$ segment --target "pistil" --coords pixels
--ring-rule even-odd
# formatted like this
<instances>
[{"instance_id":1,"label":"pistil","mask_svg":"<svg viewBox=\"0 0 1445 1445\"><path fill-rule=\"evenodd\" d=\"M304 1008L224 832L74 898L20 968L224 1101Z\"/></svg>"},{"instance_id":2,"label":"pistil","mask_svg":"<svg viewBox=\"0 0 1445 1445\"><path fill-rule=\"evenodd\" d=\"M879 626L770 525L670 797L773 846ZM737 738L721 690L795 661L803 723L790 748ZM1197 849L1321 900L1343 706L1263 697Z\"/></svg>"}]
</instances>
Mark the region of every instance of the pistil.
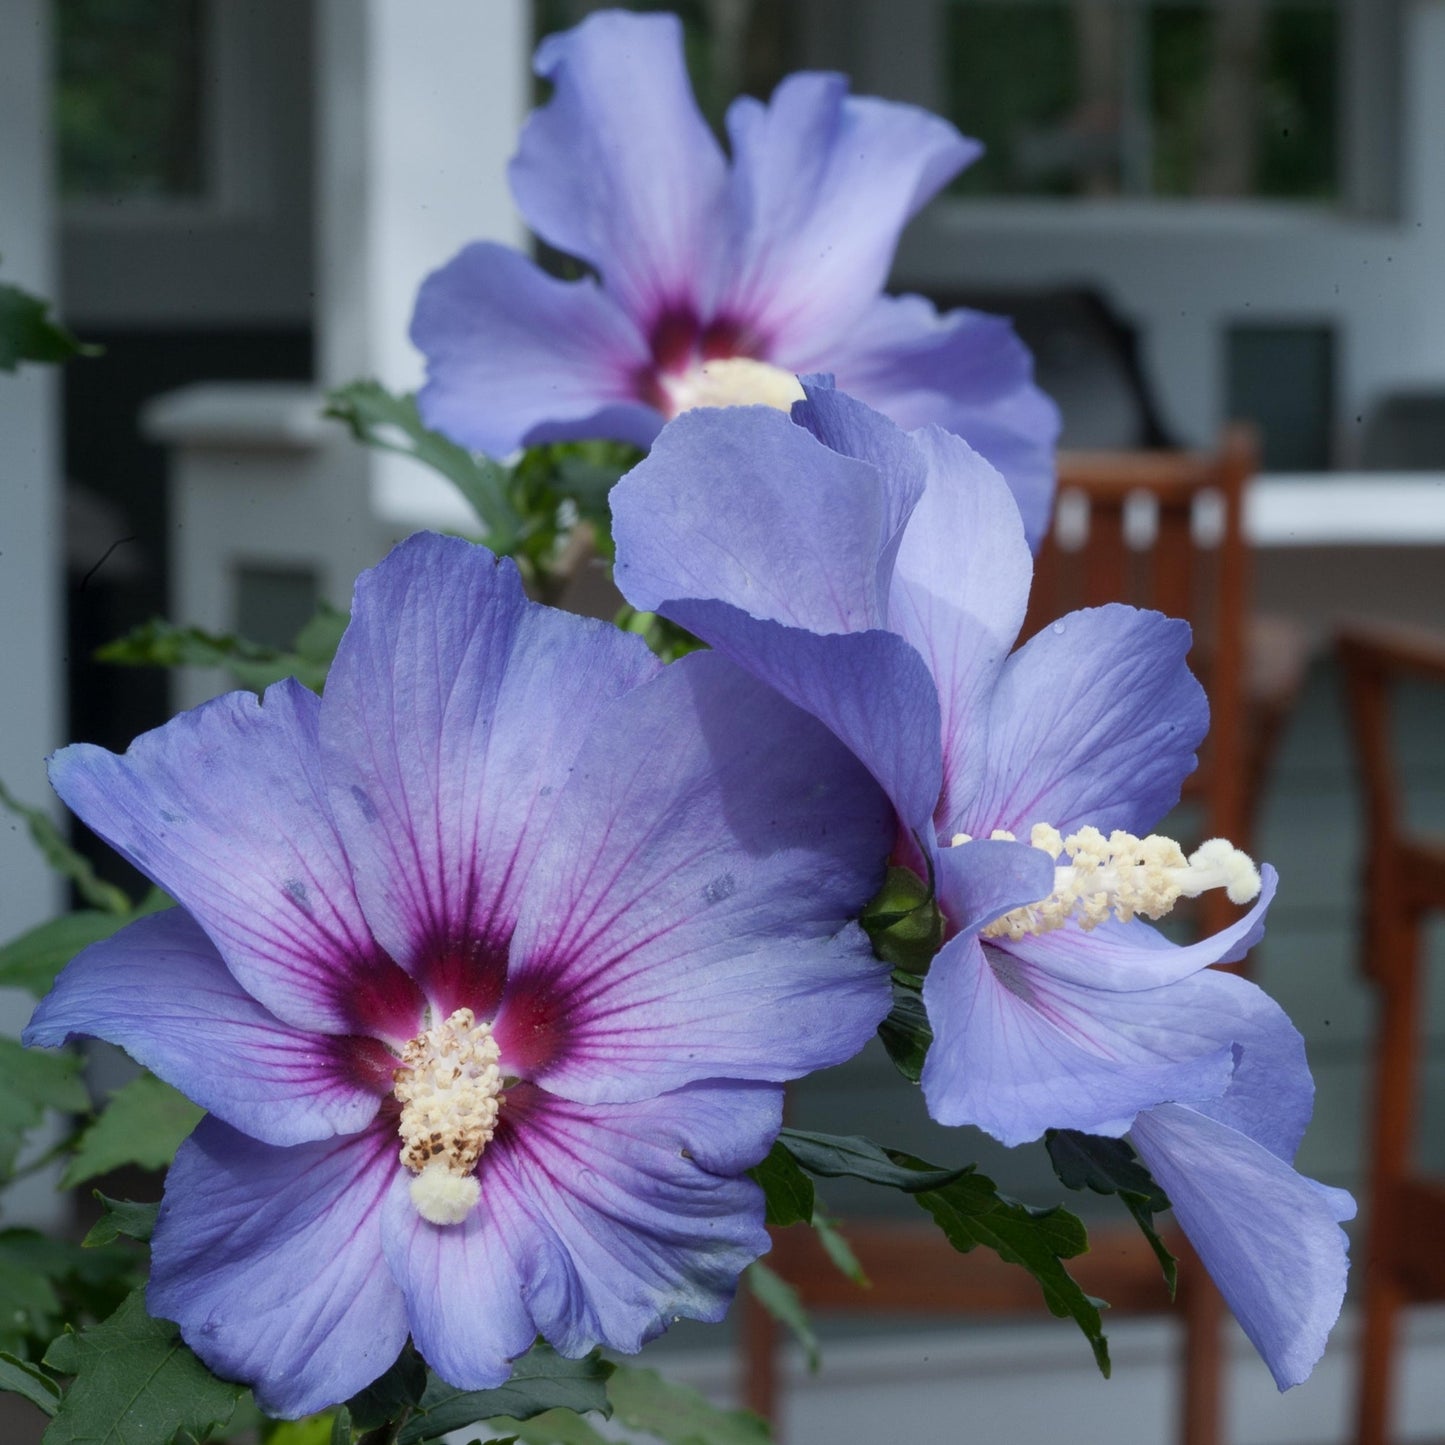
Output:
<instances>
[{"instance_id":1,"label":"pistil","mask_svg":"<svg viewBox=\"0 0 1445 1445\"><path fill-rule=\"evenodd\" d=\"M399 1127L402 1142L400 1161L415 1174L409 1192L419 1215L435 1225L461 1223L480 1197L480 1186L474 1174L483 1152L495 1132L504 1089L499 1050L488 1023L477 1021L470 1009L462 1008L409 1042L394 1076L394 1094L402 1106Z\"/></svg>"},{"instance_id":2,"label":"pistil","mask_svg":"<svg viewBox=\"0 0 1445 1445\"><path fill-rule=\"evenodd\" d=\"M1262 881L1252 859L1224 839L1210 839L1187 858L1176 841L1162 835L1135 836L1117 829L1106 838L1096 828L1086 827L1065 838L1049 824L1036 824L1028 842L1056 860L1054 888L1049 897L1006 913L983 929L985 938L1007 937L1014 940L1059 929L1072 921L1087 932L1110 917L1126 922L1138 916L1157 920L1170 912L1181 897L1195 897L1212 888L1223 888L1232 902L1243 905L1258 895ZM992 840L1017 841L1011 832L994 830ZM955 847L975 841L964 833L951 839Z\"/></svg>"}]
</instances>

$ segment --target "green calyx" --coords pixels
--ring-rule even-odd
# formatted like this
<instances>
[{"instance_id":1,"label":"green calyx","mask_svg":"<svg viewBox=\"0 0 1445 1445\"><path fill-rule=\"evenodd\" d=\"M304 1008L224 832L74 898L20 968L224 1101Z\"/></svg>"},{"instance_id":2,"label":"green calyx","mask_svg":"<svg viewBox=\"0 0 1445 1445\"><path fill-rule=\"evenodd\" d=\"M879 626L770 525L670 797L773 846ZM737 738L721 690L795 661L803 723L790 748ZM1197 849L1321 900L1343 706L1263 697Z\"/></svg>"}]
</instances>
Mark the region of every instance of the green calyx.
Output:
<instances>
[{"instance_id":1,"label":"green calyx","mask_svg":"<svg viewBox=\"0 0 1445 1445\"><path fill-rule=\"evenodd\" d=\"M895 866L889 868L882 888L864 909L860 921L871 939L876 957L894 967L916 975L924 975L943 941L944 921L931 887L909 868Z\"/></svg>"}]
</instances>

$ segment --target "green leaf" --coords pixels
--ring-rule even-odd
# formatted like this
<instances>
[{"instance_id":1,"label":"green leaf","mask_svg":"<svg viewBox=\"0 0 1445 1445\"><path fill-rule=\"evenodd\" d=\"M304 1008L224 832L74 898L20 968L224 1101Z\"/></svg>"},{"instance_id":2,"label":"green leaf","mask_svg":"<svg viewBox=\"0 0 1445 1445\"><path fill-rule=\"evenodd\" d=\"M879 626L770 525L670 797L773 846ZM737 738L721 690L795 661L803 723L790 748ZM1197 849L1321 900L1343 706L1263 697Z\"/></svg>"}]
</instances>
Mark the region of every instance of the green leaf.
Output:
<instances>
[{"instance_id":1,"label":"green leaf","mask_svg":"<svg viewBox=\"0 0 1445 1445\"><path fill-rule=\"evenodd\" d=\"M763 1188L766 1202L766 1224L776 1226L786 1226L812 1220L815 1195L813 1184L783 1143L779 1141L774 1143L767 1157L758 1165L748 1171L749 1176Z\"/></svg>"},{"instance_id":2,"label":"green leaf","mask_svg":"<svg viewBox=\"0 0 1445 1445\"><path fill-rule=\"evenodd\" d=\"M332 1421L330 1440L330 1445L351 1445L352 1439L351 1421L348 1410L343 1406L336 1413Z\"/></svg>"},{"instance_id":3,"label":"green leaf","mask_svg":"<svg viewBox=\"0 0 1445 1445\"><path fill-rule=\"evenodd\" d=\"M505 1419L498 1419L491 1422L492 1427L504 1431L503 1435L491 1438L488 1445L503 1445L507 1441L519 1441L529 1445L613 1445L612 1441L602 1435L573 1411L558 1409L543 1413L525 1422Z\"/></svg>"},{"instance_id":4,"label":"green leaf","mask_svg":"<svg viewBox=\"0 0 1445 1445\"><path fill-rule=\"evenodd\" d=\"M893 1156L871 1140L860 1136L838 1136L784 1129L779 1138L800 1165L814 1174L826 1177L852 1177L911 1193L940 1187L970 1172L974 1166L968 1165L952 1170L921 1166L917 1169L896 1164Z\"/></svg>"},{"instance_id":5,"label":"green leaf","mask_svg":"<svg viewBox=\"0 0 1445 1445\"><path fill-rule=\"evenodd\" d=\"M144 1073L115 1092L99 1117L83 1132L60 1184L65 1189L129 1163L152 1170L168 1166L176 1150L199 1122L205 1112L167 1084Z\"/></svg>"},{"instance_id":6,"label":"green leaf","mask_svg":"<svg viewBox=\"0 0 1445 1445\"><path fill-rule=\"evenodd\" d=\"M53 1342L42 1363L54 1371L74 1377L44 1438L43 1445L135 1445L139 1442L169 1442L182 1430L201 1441L229 1421L246 1387L218 1380L181 1342L175 1324L151 1319L145 1312L142 1289L134 1291L110 1318L77 1334L68 1332Z\"/></svg>"},{"instance_id":7,"label":"green leaf","mask_svg":"<svg viewBox=\"0 0 1445 1445\"><path fill-rule=\"evenodd\" d=\"M70 880L85 901L94 907L127 917L131 914L131 902L122 890L98 878L90 862L67 844L49 815L42 810L24 805L0 782L0 804L25 821L32 841L53 870Z\"/></svg>"},{"instance_id":8,"label":"green leaf","mask_svg":"<svg viewBox=\"0 0 1445 1445\"><path fill-rule=\"evenodd\" d=\"M504 1416L510 1421L525 1420L556 1408L581 1413L608 1410L606 1383L613 1367L594 1353L579 1360L567 1360L540 1342L517 1361L508 1382L491 1390L461 1391L431 1376L414 1415L398 1435L398 1445L415 1445L479 1421Z\"/></svg>"},{"instance_id":9,"label":"green leaf","mask_svg":"<svg viewBox=\"0 0 1445 1445\"><path fill-rule=\"evenodd\" d=\"M81 343L65 328L49 316L50 304L11 284L0 284L0 371L16 371L22 362L60 363L74 356L98 354L99 348Z\"/></svg>"},{"instance_id":10,"label":"green leaf","mask_svg":"<svg viewBox=\"0 0 1445 1445\"><path fill-rule=\"evenodd\" d=\"M799 1295L792 1285L760 1261L748 1266L744 1278L752 1294L767 1311L790 1331L803 1347L810 1371L816 1372L821 1362L818 1340Z\"/></svg>"},{"instance_id":11,"label":"green leaf","mask_svg":"<svg viewBox=\"0 0 1445 1445\"><path fill-rule=\"evenodd\" d=\"M368 1387L345 1403L355 1429L368 1431L396 1419L421 1401L429 1383L427 1367L422 1359L408 1343L392 1366Z\"/></svg>"},{"instance_id":12,"label":"green leaf","mask_svg":"<svg viewBox=\"0 0 1445 1445\"><path fill-rule=\"evenodd\" d=\"M21 1395L49 1416L55 1415L61 1395L61 1386L40 1368L9 1353L0 1352L0 1391Z\"/></svg>"},{"instance_id":13,"label":"green leaf","mask_svg":"<svg viewBox=\"0 0 1445 1445\"><path fill-rule=\"evenodd\" d=\"M893 1008L878 1028L879 1037L895 1066L903 1076L913 1083L919 1082L927 1052L932 1042L932 1032L922 1000L918 993L906 987L895 987Z\"/></svg>"},{"instance_id":14,"label":"green leaf","mask_svg":"<svg viewBox=\"0 0 1445 1445\"><path fill-rule=\"evenodd\" d=\"M89 1096L80 1075L81 1058L73 1052L29 1050L12 1039L0 1037L0 1178L11 1172L25 1134L39 1124L48 1108L67 1113L87 1111L89 1107Z\"/></svg>"},{"instance_id":15,"label":"green leaf","mask_svg":"<svg viewBox=\"0 0 1445 1445\"><path fill-rule=\"evenodd\" d=\"M916 975L925 973L943 941L944 922L931 887L909 868L889 867L882 890L865 906L859 922L872 940L875 955L892 966Z\"/></svg>"},{"instance_id":16,"label":"green leaf","mask_svg":"<svg viewBox=\"0 0 1445 1445\"><path fill-rule=\"evenodd\" d=\"M745 1411L719 1409L694 1389L665 1380L653 1370L619 1366L609 1382L608 1391L616 1419L629 1429L641 1430L673 1445L765 1445L772 1436L763 1420Z\"/></svg>"},{"instance_id":17,"label":"green leaf","mask_svg":"<svg viewBox=\"0 0 1445 1445\"><path fill-rule=\"evenodd\" d=\"M1065 1269L1062 1261L1088 1250L1086 1230L1079 1218L1060 1207L1037 1210L999 1194L992 1180L974 1171L944 1186L917 1193L917 1202L933 1217L955 1249L965 1253L982 1244L1010 1263L1020 1265L1034 1277L1053 1316L1074 1319L1090 1342L1099 1371L1107 1379L1111 1366L1100 1313L1101 1303L1086 1295ZM901 1165L923 1171L931 1167L906 1154L890 1151Z\"/></svg>"},{"instance_id":18,"label":"green leaf","mask_svg":"<svg viewBox=\"0 0 1445 1445\"><path fill-rule=\"evenodd\" d=\"M836 1228L836 1222L819 1208L815 1210L810 1222L830 1260L840 1272L861 1288L871 1288L871 1282L846 1239Z\"/></svg>"},{"instance_id":19,"label":"green leaf","mask_svg":"<svg viewBox=\"0 0 1445 1445\"><path fill-rule=\"evenodd\" d=\"M90 909L74 912L38 925L0 948L0 985L21 988L40 998L50 989L58 972L85 947L109 937L129 920L127 916L114 912Z\"/></svg>"},{"instance_id":20,"label":"green leaf","mask_svg":"<svg viewBox=\"0 0 1445 1445\"><path fill-rule=\"evenodd\" d=\"M42 1263L25 1257L23 1252L7 1250L0 1252L0 1349L13 1353L28 1353L29 1342L36 1341L43 1345L59 1327L63 1306L49 1272Z\"/></svg>"},{"instance_id":21,"label":"green leaf","mask_svg":"<svg viewBox=\"0 0 1445 1445\"><path fill-rule=\"evenodd\" d=\"M93 1248L110 1244L124 1236L145 1243L151 1239L160 1204L114 1200L97 1190L92 1193L101 1204L105 1212L102 1217L88 1232L82 1242L84 1248Z\"/></svg>"},{"instance_id":22,"label":"green leaf","mask_svg":"<svg viewBox=\"0 0 1445 1445\"><path fill-rule=\"evenodd\" d=\"M299 633L293 652L270 647L233 635L212 633L196 627L182 627L157 617L98 649L95 654L98 661L120 665L171 668L186 666L226 668L240 685L258 692L291 675L316 692L323 687L335 645L346 624L347 615L324 605Z\"/></svg>"},{"instance_id":23,"label":"green leaf","mask_svg":"<svg viewBox=\"0 0 1445 1445\"><path fill-rule=\"evenodd\" d=\"M1154 1224L1155 1215L1172 1207L1167 1196L1126 1140L1091 1135L1070 1130L1049 1130L1045 1136L1045 1144L1058 1179L1072 1190L1087 1189L1103 1195L1117 1194L1139 1226L1161 1266L1171 1299L1177 1288L1178 1263L1161 1238Z\"/></svg>"},{"instance_id":24,"label":"green leaf","mask_svg":"<svg viewBox=\"0 0 1445 1445\"><path fill-rule=\"evenodd\" d=\"M265 1445L331 1445L336 1436L336 1428L339 1417L335 1412L329 1411L294 1421L269 1422L264 1437ZM349 1423L345 1434L340 1437L341 1445L352 1445Z\"/></svg>"},{"instance_id":25,"label":"green leaf","mask_svg":"<svg viewBox=\"0 0 1445 1445\"><path fill-rule=\"evenodd\" d=\"M0 1347L29 1357L49 1343L65 1318L99 1318L112 1311L141 1280L138 1252L125 1247L107 1247L87 1250L67 1240L52 1238L29 1229L0 1230Z\"/></svg>"},{"instance_id":26,"label":"green leaf","mask_svg":"<svg viewBox=\"0 0 1445 1445\"><path fill-rule=\"evenodd\" d=\"M509 475L505 468L487 458L477 456L423 425L412 395L394 395L375 380L361 380L329 392L324 415L345 423L356 439L369 446L411 457L441 474L456 486L482 522L488 547L500 555L509 554L516 546L523 524L508 497Z\"/></svg>"}]
</instances>

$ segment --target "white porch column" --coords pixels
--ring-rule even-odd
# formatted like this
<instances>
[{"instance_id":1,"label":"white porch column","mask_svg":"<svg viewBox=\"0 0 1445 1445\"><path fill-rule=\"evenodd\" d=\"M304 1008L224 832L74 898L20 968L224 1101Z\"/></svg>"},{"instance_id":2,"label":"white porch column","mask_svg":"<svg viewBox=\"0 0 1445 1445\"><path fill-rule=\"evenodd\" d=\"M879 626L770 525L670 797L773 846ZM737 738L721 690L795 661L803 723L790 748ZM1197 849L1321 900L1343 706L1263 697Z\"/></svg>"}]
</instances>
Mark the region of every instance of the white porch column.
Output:
<instances>
[{"instance_id":1,"label":"white porch column","mask_svg":"<svg viewBox=\"0 0 1445 1445\"><path fill-rule=\"evenodd\" d=\"M45 775L43 757L63 741L59 439L57 385L53 367L25 365L17 373L0 373L0 678L0 777L22 800L55 807ZM52 227L50 0L7 0L0 8L0 280L53 300L56 273ZM0 942L58 912L64 901L59 880L41 861L22 826L5 814L0 820ZM56 1209L53 1171L26 1179L8 1190L3 1209L7 1223L53 1223ZM31 1000L16 991L0 990L0 1033L16 1036L31 1012Z\"/></svg>"},{"instance_id":2,"label":"white porch column","mask_svg":"<svg viewBox=\"0 0 1445 1445\"><path fill-rule=\"evenodd\" d=\"M0 678L0 776L14 793L27 800L45 804L52 797L44 772L43 757L63 741L61 694L61 573L58 527L60 496L57 378L52 367L25 365L16 373L0 373ZM54 300L55 273L52 229L49 0L7 0L0 11L0 280ZM0 829L0 939L45 919L60 903L60 887L34 851L23 828L12 828L7 815ZM28 1011L15 1006L0 1018L7 1031Z\"/></svg>"},{"instance_id":3,"label":"white porch column","mask_svg":"<svg viewBox=\"0 0 1445 1445\"><path fill-rule=\"evenodd\" d=\"M507 189L505 170L530 100L530 4L518 0L318 0L318 369L326 387L370 375L394 389L415 389L422 379L422 363L406 339L412 306L420 281L470 240L489 239L522 246L526 236ZM366 462L373 506L384 520L426 518L436 525L466 527L475 521L447 484L400 458L373 455Z\"/></svg>"},{"instance_id":4,"label":"white porch column","mask_svg":"<svg viewBox=\"0 0 1445 1445\"><path fill-rule=\"evenodd\" d=\"M1401 17L1403 62L1401 207L1406 228L1418 227L1415 239L1424 253L1415 274L1419 279L1409 299L1420 366L1433 374L1434 385L1445 371L1445 288L1439 281L1445 274L1445 142L1445 91L1440 82L1445 72L1445 0L1407 0Z\"/></svg>"}]
</instances>

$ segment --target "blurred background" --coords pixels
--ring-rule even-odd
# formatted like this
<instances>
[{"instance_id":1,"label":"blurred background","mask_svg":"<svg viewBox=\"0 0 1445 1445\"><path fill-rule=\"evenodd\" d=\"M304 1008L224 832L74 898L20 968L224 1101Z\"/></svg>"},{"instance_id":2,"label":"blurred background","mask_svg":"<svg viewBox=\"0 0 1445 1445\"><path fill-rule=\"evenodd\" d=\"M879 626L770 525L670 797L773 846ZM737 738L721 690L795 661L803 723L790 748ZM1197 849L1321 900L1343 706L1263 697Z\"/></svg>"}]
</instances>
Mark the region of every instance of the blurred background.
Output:
<instances>
[{"instance_id":1,"label":"blurred background","mask_svg":"<svg viewBox=\"0 0 1445 1445\"><path fill-rule=\"evenodd\" d=\"M1374 996L1359 970L1365 825L1330 639L1343 618L1445 626L1445 0L691 0L681 12L700 101L715 122L738 91L764 95L790 69L844 69L858 91L912 101L944 114L989 149L910 227L891 287L1013 314L1065 416L1064 446L1087 451L1212 450L1228 422L1253 423L1260 451L1243 500L1251 610L1281 623L1296 673L1250 788L1255 850L1285 877L1255 972L1306 1033L1320 1095L1300 1167L1328 1183L1364 1189ZM529 243L506 189L504 166L536 91L527 63L536 38L602 7L573 0L9 0L0 5L0 277L47 296L101 356L0 377L1 779L32 802L48 796L39 760L65 739L115 746L217 688L217 677L119 669L93 660L96 646L155 615L286 645L322 599L344 606L354 574L416 525L467 526L446 486L401 459L363 451L319 415L323 390L364 375L407 389L421 378L405 332L416 284L468 239ZM973 1317L888 1319L876 1313L822 1324L828 1363L817 1377L784 1352L783 1410L791 1441L894 1438L895 1390L915 1391L913 1438L1171 1439L1179 1400L1178 1325L1155 1315L1115 1323L1115 1380L1101 1383L1070 1325ZM976 1149L984 1167L1019 1196L1045 1204L1059 1195L1042 1151L1005 1152L925 1125L920 1101L888 1083L883 1059L867 1057L797 1092L796 1123L864 1133L942 1160ZM1246 1443L1349 1439L1356 1325L1349 1313L1316 1379L1281 1401L1240 1335L1228 1341L1224 1437ZM1405 688L1392 737L1415 823L1445 823L1445 689ZM1445 1437L1445 1315L1416 1309L1401 1343L1400 1439ZM0 833L0 935L8 937L62 903L19 832ZM1436 988L1423 1005L1422 1159L1445 1171L1445 1007ZM697 1330L671 1340L679 1369L723 1389L735 1364L716 1334ZM841 1187L824 1192L844 1220L888 1203Z\"/></svg>"}]
</instances>

